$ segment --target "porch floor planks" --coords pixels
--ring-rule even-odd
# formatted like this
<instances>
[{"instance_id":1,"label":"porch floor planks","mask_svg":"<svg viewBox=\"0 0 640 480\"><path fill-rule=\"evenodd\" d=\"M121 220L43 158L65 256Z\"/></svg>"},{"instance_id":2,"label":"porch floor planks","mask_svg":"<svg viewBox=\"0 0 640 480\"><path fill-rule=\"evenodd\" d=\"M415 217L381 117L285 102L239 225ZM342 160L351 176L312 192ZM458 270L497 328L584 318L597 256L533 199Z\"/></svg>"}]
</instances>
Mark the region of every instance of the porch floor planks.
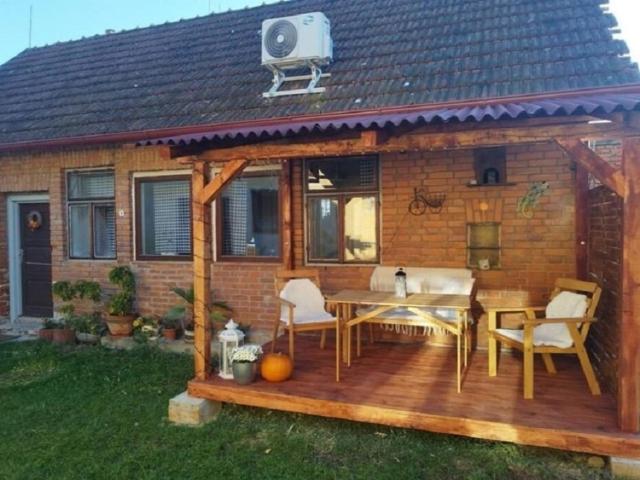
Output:
<instances>
[{"instance_id":1,"label":"porch floor planks","mask_svg":"<svg viewBox=\"0 0 640 480\"><path fill-rule=\"evenodd\" d=\"M640 435L625 434L618 431L616 403L608 393L599 397L591 396L576 358L556 358L557 376L547 375L540 359L536 359L535 399L526 401L522 396L522 359L515 354L502 352L498 377L488 377L486 352L476 350L469 355L469 368L463 377L462 393L456 393L455 366L455 349L413 344L376 343L372 345L364 342L361 358L353 357L351 367L341 367L341 383L335 383L335 350L330 338L326 350L320 350L318 338L299 335L296 339L296 365L294 376L287 382L273 384L260 380L248 386L240 386L212 375L208 380L190 382L189 391L197 396L225 402L426 430L594 453L640 458ZM286 339L280 338L276 349L286 351Z\"/></svg>"}]
</instances>

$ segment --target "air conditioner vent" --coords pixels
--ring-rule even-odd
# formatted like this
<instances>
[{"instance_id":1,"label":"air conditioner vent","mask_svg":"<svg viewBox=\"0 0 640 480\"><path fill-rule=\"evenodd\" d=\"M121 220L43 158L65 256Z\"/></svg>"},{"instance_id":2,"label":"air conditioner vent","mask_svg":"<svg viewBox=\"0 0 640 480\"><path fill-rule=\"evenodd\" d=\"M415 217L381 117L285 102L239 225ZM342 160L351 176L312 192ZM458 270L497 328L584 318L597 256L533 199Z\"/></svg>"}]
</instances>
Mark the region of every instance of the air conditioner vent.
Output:
<instances>
[{"instance_id":1,"label":"air conditioner vent","mask_svg":"<svg viewBox=\"0 0 640 480\"><path fill-rule=\"evenodd\" d=\"M298 38L296 26L294 26L289 20L279 20L272 24L268 29L265 35L264 42L268 54L275 58L282 58L288 56L295 48L297 44Z\"/></svg>"}]
</instances>

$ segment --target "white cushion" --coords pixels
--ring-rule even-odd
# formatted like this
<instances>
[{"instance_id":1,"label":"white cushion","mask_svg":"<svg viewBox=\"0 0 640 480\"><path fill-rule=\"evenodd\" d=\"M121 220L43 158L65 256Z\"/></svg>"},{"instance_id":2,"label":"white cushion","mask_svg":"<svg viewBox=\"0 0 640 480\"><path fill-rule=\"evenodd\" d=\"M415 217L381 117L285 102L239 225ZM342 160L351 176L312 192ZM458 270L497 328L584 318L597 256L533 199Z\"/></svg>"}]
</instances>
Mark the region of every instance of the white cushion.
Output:
<instances>
[{"instance_id":1,"label":"white cushion","mask_svg":"<svg viewBox=\"0 0 640 480\"><path fill-rule=\"evenodd\" d=\"M327 322L336 319L324 309L325 300L317 286L310 280L305 278L289 280L280 293L280 298L288 301L294 304L293 321L294 324ZM286 306L282 306L280 319L287 324L289 321L289 308Z\"/></svg>"},{"instance_id":2,"label":"white cushion","mask_svg":"<svg viewBox=\"0 0 640 480\"><path fill-rule=\"evenodd\" d=\"M407 275L407 293L441 293L470 294L473 287L472 271L464 268L442 268L420 267L408 267L403 269ZM370 280L370 289L373 291L393 292L395 288L395 274L398 269L397 267L383 266L376 266L372 274Z\"/></svg>"},{"instance_id":3,"label":"white cushion","mask_svg":"<svg viewBox=\"0 0 640 480\"><path fill-rule=\"evenodd\" d=\"M556 296L547 306L546 311L546 318L580 318L584 316L587 310L588 303L586 295L578 294L573 292L563 291ZM534 346L551 346L561 348L568 348L573 346L573 341L565 323L554 323L540 325L534 328L533 340ZM504 329L497 329L498 333L521 343L523 343L524 330Z\"/></svg>"}]
</instances>

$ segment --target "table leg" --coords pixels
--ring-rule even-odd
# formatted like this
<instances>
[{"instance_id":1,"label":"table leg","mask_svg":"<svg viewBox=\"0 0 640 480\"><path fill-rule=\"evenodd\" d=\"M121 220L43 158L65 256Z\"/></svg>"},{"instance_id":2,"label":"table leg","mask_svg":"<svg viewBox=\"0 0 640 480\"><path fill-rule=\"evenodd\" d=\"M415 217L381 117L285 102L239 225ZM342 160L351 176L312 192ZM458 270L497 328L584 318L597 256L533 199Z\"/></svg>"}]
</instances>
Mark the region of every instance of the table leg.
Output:
<instances>
[{"instance_id":1,"label":"table leg","mask_svg":"<svg viewBox=\"0 0 640 480\"><path fill-rule=\"evenodd\" d=\"M359 324L358 323L356 332L357 336L357 357L360 357L361 355L361 324Z\"/></svg>"},{"instance_id":2,"label":"table leg","mask_svg":"<svg viewBox=\"0 0 640 480\"><path fill-rule=\"evenodd\" d=\"M336 308L336 382L340 381L340 332L342 327L341 325L342 317L341 306L339 303Z\"/></svg>"},{"instance_id":3,"label":"table leg","mask_svg":"<svg viewBox=\"0 0 640 480\"><path fill-rule=\"evenodd\" d=\"M465 370L468 364L468 347L469 343L468 338L468 313L465 309L463 316L464 321L463 323L464 333L463 331L464 337L464 362Z\"/></svg>"},{"instance_id":4,"label":"table leg","mask_svg":"<svg viewBox=\"0 0 640 480\"><path fill-rule=\"evenodd\" d=\"M457 342L457 392L460 393L461 391L461 339L459 333L457 336L456 334Z\"/></svg>"}]
</instances>

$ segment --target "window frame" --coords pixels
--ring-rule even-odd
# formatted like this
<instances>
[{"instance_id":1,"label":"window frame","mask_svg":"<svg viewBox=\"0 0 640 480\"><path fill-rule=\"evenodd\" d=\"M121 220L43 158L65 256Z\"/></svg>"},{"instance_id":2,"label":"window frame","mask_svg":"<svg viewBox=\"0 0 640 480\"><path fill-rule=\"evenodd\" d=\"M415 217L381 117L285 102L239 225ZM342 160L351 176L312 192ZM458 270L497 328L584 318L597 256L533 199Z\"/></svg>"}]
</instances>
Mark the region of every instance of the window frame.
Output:
<instances>
[{"instance_id":1,"label":"window frame","mask_svg":"<svg viewBox=\"0 0 640 480\"><path fill-rule=\"evenodd\" d=\"M305 265L355 266L360 265L379 265L381 261L381 225L381 164L379 155L348 155L343 157L310 158L304 159L302 168L304 223L304 247ZM318 191L308 190L307 166L309 162L321 160L340 162L351 159L365 159L370 158L375 159L375 166L376 178L375 187L369 188ZM347 199L360 197L375 197L376 243L376 258L370 261L356 260L345 260L345 205ZM338 199L338 260L310 259L310 237L309 198Z\"/></svg>"},{"instance_id":2,"label":"window frame","mask_svg":"<svg viewBox=\"0 0 640 480\"><path fill-rule=\"evenodd\" d=\"M118 256L117 247L117 233L118 227L116 217L116 173L114 167L105 167L103 168L73 169L65 170L65 193L66 211L67 257L70 260L87 260L110 261L117 260ZM102 197L80 198L70 199L70 177L74 174L82 174L102 173L109 172L113 175L114 193L112 197ZM113 206L114 210L114 253L113 257L95 256L95 238L94 211L96 206ZM90 256L82 257L72 255L71 210L72 206L87 206L89 209L89 220L90 230L89 234L90 244Z\"/></svg>"},{"instance_id":3,"label":"window frame","mask_svg":"<svg viewBox=\"0 0 640 480\"><path fill-rule=\"evenodd\" d=\"M283 195L283 183L286 179L281 169L273 169L245 171L233 180L250 177L260 177L271 176L277 178L278 184L278 196L277 219L279 242L279 255L271 257L265 256L249 256L227 255L223 255L223 225L222 194L215 200L215 237L216 261L221 262L260 263L281 263L283 258L284 239L283 236L283 220L282 209L284 200Z\"/></svg>"},{"instance_id":4,"label":"window frame","mask_svg":"<svg viewBox=\"0 0 640 480\"><path fill-rule=\"evenodd\" d=\"M135 226L134 224L135 240L135 255L136 261L174 261L185 262L193 260L193 206L191 174L187 173L185 174L158 175L152 176L138 176L134 177ZM141 215L142 211L141 192L141 183L159 183L177 180L186 180L189 188L189 223L191 231L189 237L190 247L190 251L189 255L147 255L142 252L142 232Z\"/></svg>"}]
</instances>

